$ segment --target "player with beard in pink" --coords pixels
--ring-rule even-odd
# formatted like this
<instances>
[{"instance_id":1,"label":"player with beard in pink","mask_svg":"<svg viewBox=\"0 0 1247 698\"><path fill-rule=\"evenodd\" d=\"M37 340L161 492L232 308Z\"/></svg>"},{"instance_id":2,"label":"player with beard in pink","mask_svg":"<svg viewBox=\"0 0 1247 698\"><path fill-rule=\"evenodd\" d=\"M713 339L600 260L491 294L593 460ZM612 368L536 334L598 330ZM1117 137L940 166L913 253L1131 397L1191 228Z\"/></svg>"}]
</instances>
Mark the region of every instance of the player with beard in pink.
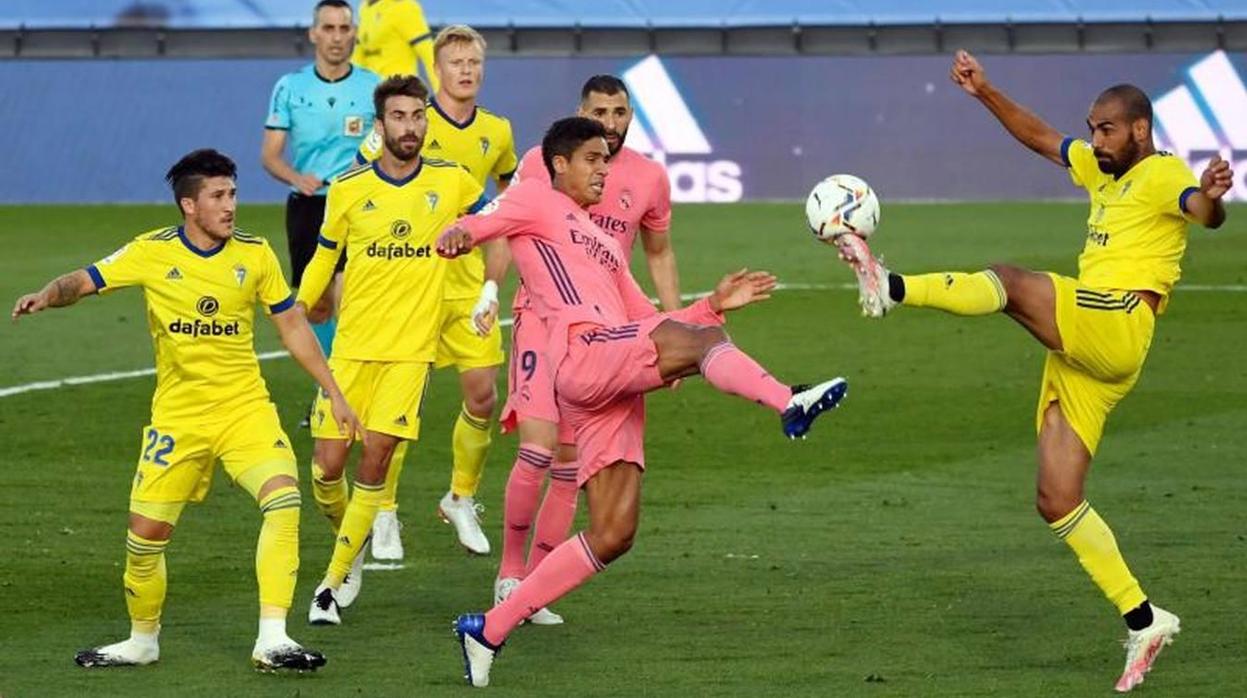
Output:
<instances>
[{"instance_id":1,"label":"player with beard in pink","mask_svg":"<svg viewBox=\"0 0 1247 698\"><path fill-rule=\"evenodd\" d=\"M501 562L494 586L494 604L501 603L550 551L568 537L577 505L576 454L569 428L560 429L552 374L537 362L548 334L538 315L525 312L529 305L528 292L520 285L513 306L514 322L508 376L508 396L500 422L504 433L518 429L520 446L506 486ZM629 93L623 81L613 75L594 75L582 87L578 115L599 122L605 128L611 171L600 201L588 208L589 218L617 241L627 257L631 255L639 235L662 310L671 312L681 307L676 259L668 235L671 216L670 184L664 166L623 145L633 116ZM522 158L514 181L534 178L549 186L550 176L542 161L541 146L534 146ZM527 619L534 625L563 624L563 617L544 607ZM524 551L531 530L532 540L526 564ZM540 490L548 473L550 481L543 499Z\"/></svg>"},{"instance_id":2,"label":"player with beard in pink","mask_svg":"<svg viewBox=\"0 0 1247 698\"><path fill-rule=\"evenodd\" d=\"M465 677L472 686L488 686L491 663L508 635L525 618L576 588L631 548L639 520L640 488L643 469L644 394L687 377L700 374L716 389L765 405L780 414L783 433L790 438L803 437L820 414L837 406L848 389L843 378L835 378L813 387L784 385L734 345L723 330L724 313L768 298L777 281L770 273L742 270L725 276L710 295L681 310L659 314L631 276L621 245L594 224L586 208L601 201L609 166L609 151L601 123L573 116L552 125L542 142L543 162L553 185L521 180L477 215L465 217L438 238L438 253L455 258L484 242L506 236L521 279L531 295L531 307L549 329L544 353L535 356L554 374L559 416L571 427L580 457L577 484L586 491L590 527L559 545L525 578L507 599L485 614L462 614L454 624L465 662Z\"/></svg>"}]
</instances>

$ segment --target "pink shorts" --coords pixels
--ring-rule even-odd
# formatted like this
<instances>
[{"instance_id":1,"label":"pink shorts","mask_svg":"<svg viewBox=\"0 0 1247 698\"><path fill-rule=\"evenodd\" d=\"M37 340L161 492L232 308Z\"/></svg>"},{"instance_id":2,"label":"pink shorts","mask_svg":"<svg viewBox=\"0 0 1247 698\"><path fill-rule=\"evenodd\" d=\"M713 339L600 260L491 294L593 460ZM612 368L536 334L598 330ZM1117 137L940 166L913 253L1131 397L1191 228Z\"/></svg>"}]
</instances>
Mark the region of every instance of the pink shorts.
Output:
<instances>
[{"instance_id":1,"label":"pink shorts","mask_svg":"<svg viewBox=\"0 0 1247 698\"><path fill-rule=\"evenodd\" d=\"M568 352L557 370L556 382L559 412L574 431L579 457L578 485L582 486L601 469L620 461L632 462L644 469L644 394L665 385L658 371L658 351L649 335L666 317L654 316L641 321L614 327L594 329L569 339Z\"/></svg>"},{"instance_id":2,"label":"pink shorts","mask_svg":"<svg viewBox=\"0 0 1247 698\"><path fill-rule=\"evenodd\" d=\"M560 424L560 443L572 443L574 439L571 429L562 423L555 395L553 369L546 357L548 334L545 324L536 313L516 310L514 317L511 348L508 370L508 396L501 415L500 423L503 433L508 433L516 429L521 421L540 420Z\"/></svg>"}]
</instances>

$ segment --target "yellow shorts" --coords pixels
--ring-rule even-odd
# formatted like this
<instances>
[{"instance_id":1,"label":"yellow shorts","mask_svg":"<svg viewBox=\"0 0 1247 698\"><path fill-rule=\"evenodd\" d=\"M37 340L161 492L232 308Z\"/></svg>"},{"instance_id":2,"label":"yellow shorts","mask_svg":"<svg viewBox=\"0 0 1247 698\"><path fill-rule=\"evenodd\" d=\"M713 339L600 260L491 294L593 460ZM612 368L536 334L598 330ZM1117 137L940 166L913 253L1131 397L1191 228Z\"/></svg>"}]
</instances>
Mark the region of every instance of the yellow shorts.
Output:
<instances>
[{"instance_id":1,"label":"yellow shorts","mask_svg":"<svg viewBox=\"0 0 1247 698\"><path fill-rule=\"evenodd\" d=\"M1056 295L1056 320L1064 351L1048 351L1036 416L1037 429L1042 427L1043 413L1051 402L1059 400L1064 416L1091 453L1095 454L1108 414L1136 383L1151 343L1155 325L1155 317L1151 307L1133 292L1090 288L1071 278L1049 273L1054 283Z\"/></svg>"},{"instance_id":2,"label":"yellow shorts","mask_svg":"<svg viewBox=\"0 0 1247 698\"><path fill-rule=\"evenodd\" d=\"M459 372L480 368L499 366L504 360L500 328L496 322L488 335L481 337L476 333L471 317L476 301L472 299L444 300L443 319L435 363L436 369L454 365Z\"/></svg>"},{"instance_id":3,"label":"yellow shorts","mask_svg":"<svg viewBox=\"0 0 1247 698\"><path fill-rule=\"evenodd\" d=\"M210 489L215 461L220 460L227 474L235 481L257 468L266 468L272 476L287 475L297 480L296 458L289 438L281 427L277 412L272 402L257 402L224 420L201 423L158 423L146 426L142 433L141 453L131 492L132 502L166 503L202 501Z\"/></svg>"},{"instance_id":4,"label":"yellow shorts","mask_svg":"<svg viewBox=\"0 0 1247 698\"><path fill-rule=\"evenodd\" d=\"M335 379L347 400L367 430L391 435L401 439L415 440L419 434L421 412L430 374L430 364L426 362L387 362L359 361L331 356L328 362ZM311 434L316 439L346 439L333 418L330 401L324 392L320 391L313 408Z\"/></svg>"}]
</instances>

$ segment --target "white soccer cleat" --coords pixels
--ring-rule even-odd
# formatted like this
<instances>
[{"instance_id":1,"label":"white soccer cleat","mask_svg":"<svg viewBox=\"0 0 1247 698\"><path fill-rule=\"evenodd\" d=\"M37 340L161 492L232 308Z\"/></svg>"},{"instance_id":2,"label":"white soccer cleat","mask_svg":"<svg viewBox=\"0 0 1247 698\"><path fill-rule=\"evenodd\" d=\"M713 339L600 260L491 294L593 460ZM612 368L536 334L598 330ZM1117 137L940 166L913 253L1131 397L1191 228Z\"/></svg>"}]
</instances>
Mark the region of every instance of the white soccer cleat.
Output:
<instances>
[{"instance_id":1,"label":"white soccer cleat","mask_svg":"<svg viewBox=\"0 0 1247 698\"><path fill-rule=\"evenodd\" d=\"M494 588L494 606L499 605L509 597L519 585L522 580L510 577L497 579ZM523 622L534 624L547 626L564 624L564 620L562 616L548 609L548 607L543 607L535 612Z\"/></svg>"},{"instance_id":2,"label":"white soccer cleat","mask_svg":"<svg viewBox=\"0 0 1247 698\"><path fill-rule=\"evenodd\" d=\"M449 491L440 501L438 513L442 520L450 524L455 528L459 542L470 552L479 555L488 555L491 550L490 544L480 526L479 513L484 508L471 497L460 497L456 499Z\"/></svg>"},{"instance_id":3,"label":"white soccer cleat","mask_svg":"<svg viewBox=\"0 0 1247 698\"><path fill-rule=\"evenodd\" d=\"M374 560L399 561L404 558L404 550L400 535L402 524L398 519L396 511L391 511L380 510L377 514L372 527L371 548L371 555Z\"/></svg>"},{"instance_id":4,"label":"white soccer cleat","mask_svg":"<svg viewBox=\"0 0 1247 698\"><path fill-rule=\"evenodd\" d=\"M339 608L346 608L353 604L362 589L362 577L364 561L367 554L368 545L366 541L364 548L360 550L353 562L350 570L343 580L335 594L335 598Z\"/></svg>"},{"instance_id":5,"label":"white soccer cleat","mask_svg":"<svg viewBox=\"0 0 1247 698\"><path fill-rule=\"evenodd\" d=\"M1173 638L1180 632L1180 619L1176 615L1152 605L1153 621L1148 627L1138 631L1128 631L1128 637L1124 644L1127 652L1125 666L1122 674L1115 686L1115 690L1120 693L1127 693L1142 683L1162 649L1173 642Z\"/></svg>"},{"instance_id":6,"label":"white soccer cleat","mask_svg":"<svg viewBox=\"0 0 1247 698\"><path fill-rule=\"evenodd\" d=\"M299 673L313 672L325 665L326 660L320 652L306 648L288 637L265 643L258 640L253 650L252 662L257 671L264 673L287 671Z\"/></svg>"},{"instance_id":7,"label":"white soccer cleat","mask_svg":"<svg viewBox=\"0 0 1247 698\"><path fill-rule=\"evenodd\" d=\"M75 662L80 666L86 668L99 668L123 666L140 666L156 663L159 659L158 634L150 634L132 633L129 639L108 645L81 651L75 655Z\"/></svg>"},{"instance_id":8,"label":"white soccer cleat","mask_svg":"<svg viewBox=\"0 0 1247 698\"><path fill-rule=\"evenodd\" d=\"M864 239L854 234L846 233L836 237L835 242L842 260L849 264L857 278L859 289L859 302L864 316L871 317L883 317L898 303L889 296L888 270L874 257Z\"/></svg>"},{"instance_id":9,"label":"white soccer cleat","mask_svg":"<svg viewBox=\"0 0 1247 698\"><path fill-rule=\"evenodd\" d=\"M321 583L316 590L309 609L308 620L311 625L341 625L340 607L333 589Z\"/></svg>"}]
</instances>

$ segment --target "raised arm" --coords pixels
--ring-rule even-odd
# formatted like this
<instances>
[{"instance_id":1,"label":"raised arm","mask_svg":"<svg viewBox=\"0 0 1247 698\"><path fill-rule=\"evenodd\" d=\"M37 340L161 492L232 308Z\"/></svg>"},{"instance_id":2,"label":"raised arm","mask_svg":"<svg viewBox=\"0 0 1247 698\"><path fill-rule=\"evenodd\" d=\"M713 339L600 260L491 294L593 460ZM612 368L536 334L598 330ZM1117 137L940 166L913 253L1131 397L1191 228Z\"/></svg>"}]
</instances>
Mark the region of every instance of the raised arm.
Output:
<instances>
[{"instance_id":1,"label":"raised arm","mask_svg":"<svg viewBox=\"0 0 1247 698\"><path fill-rule=\"evenodd\" d=\"M33 314L50 307L65 307L75 303L84 296L96 293L97 286L85 269L77 269L54 279L38 292L24 295L18 299L12 311L12 318L15 322L20 316Z\"/></svg>"},{"instance_id":2,"label":"raised arm","mask_svg":"<svg viewBox=\"0 0 1247 698\"><path fill-rule=\"evenodd\" d=\"M1184 195L1181 203L1183 209L1190 218L1209 228L1219 228L1227 217L1222 197L1232 188L1234 174L1230 169L1229 163L1221 159L1219 155L1214 157L1202 174L1200 180L1200 187Z\"/></svg>"},{"instance_id":3,"label":"raised arm","mask_svg":"<svg viewBox=\"0 0 1247 698\"><path fill-rule=\"evenodd\" d=\"M328 366L319 344L307 321L305 309L295 305L271 315L283 343L297 363L312 377L329 397L334 418L339 427L341 433L352 439L363 438L364 428L344 397Z\"/></svg>"},{"instance_id":4,"label":"raised arm","mask_svg":"<svg viewBox=\"0 0 1247 698\"><path fill-rule=\"evenodd\" d=\"M1061 154L1062 134L1033 113L1015 102L989 82L981 65L974 56L963 50L958 50L955 55L950 74L951 80L969 94L975 97L996 117L1009 133L1025 146L1055 164L1067 166Z\"/></svg>"}]
</instances>

